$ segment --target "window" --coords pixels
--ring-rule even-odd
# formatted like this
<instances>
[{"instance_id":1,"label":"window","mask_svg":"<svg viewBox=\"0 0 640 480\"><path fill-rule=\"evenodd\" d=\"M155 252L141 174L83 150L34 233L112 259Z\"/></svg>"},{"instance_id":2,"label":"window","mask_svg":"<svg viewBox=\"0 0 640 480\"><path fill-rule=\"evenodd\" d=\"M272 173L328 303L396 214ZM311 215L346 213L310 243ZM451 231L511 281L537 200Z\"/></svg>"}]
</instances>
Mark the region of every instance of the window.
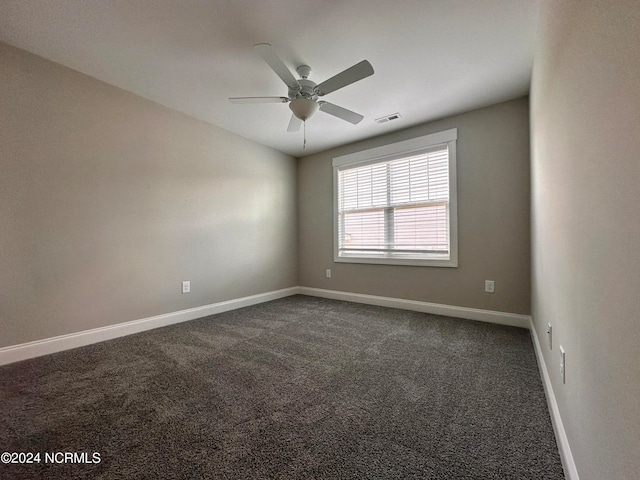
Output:
<instances>
[{"instance_id":1,"label":"window","mask_svg":"<svg viewBox=\"0 0 640 480\"><path fill-rule=\"evenodd\" d=\"M334 180L334 261L341 262L457 267L456 152L457 129L453 129L340 157L333 158Z\"/></svg>"}]
</instances>

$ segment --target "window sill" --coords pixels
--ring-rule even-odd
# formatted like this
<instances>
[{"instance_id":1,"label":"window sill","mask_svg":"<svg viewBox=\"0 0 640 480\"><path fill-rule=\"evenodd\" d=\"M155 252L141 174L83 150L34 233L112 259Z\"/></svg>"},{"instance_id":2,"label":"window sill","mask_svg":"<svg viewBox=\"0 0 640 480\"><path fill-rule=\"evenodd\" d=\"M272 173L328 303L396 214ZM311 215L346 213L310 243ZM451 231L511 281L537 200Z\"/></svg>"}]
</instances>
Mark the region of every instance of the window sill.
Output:
<instances>
[{"instance_id":1,"label":"window sill","mask_svg":"<svg viewBox=\"0 0 640 480\"><path fill-rule=\"evenodd\" d=\"M343 255L334 257L334 262L339 263L377 264L386 265L420 266L423 267L434 267L457 268L458 264L457 259L439 259L435 258L427 259L403 258L393 257L368 257Z\"/></svg>"}]
</instances>

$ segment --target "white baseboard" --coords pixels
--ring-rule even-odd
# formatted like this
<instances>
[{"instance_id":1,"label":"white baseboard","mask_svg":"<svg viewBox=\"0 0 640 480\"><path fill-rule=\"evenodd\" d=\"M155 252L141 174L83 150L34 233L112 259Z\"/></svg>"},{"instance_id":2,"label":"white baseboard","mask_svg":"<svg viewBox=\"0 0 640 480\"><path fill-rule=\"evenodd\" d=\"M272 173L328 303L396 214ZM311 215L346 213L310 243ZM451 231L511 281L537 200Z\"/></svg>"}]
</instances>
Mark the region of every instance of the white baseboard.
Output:
<instances>
[{"instance_id":1,"label":"white baseboard","mask_svg":"<svg viewBox=\"0 0 640 480\"><path fill-rule=\"evenodd\" d=\"M257 304L297 294L354 302L468 319L530 329L556 437L561 458L567 480L579 480L576 468L556 400L537 334L531 316L478 309L387 297L306 287L291 287L283 289L221 302L113 325L2 348L0 348L0 366L24 360L96 343L124 336Z\"/></svg>"},{"instance_id":2,"label":"white baseboard","mask_svg":"<svg viewBox=\"0 0 640 480\"><path fill-rule=\"evenodd\" d=\"M530 320L530 329L533 340L534 348L541 376L543 380L543 384L551 417L560 455L564 470L566 480L579 480L578 474L564 426L562 421L549 374L544 358L533 320Z\"/></svg>"},{"instance_id":3,"label":"white baseboard","mask_svg":"<svg viewBox=\"0 0 640 480\"><path fill-rule=\"evenodd\" d=\"M530 316L514 314L394 298L305 287L291 287L284 289L230 300L122 323L6 347L0 348L0 365L12 363L112 339L148 330L191 320L214 314L261 303L296 294L302 294L327 298L443 315L507 325L525 328L529 328Z\"/></svg>"},{"instance_id":4,"label":"white baseboard","mask_svg":"<svg viewBox=\"0 0 640 480\"><path fill-rule=\"evenodd\" d=\"M3 365L100 342L144 331L187 321L281 298L299 293L299 286L283 289L202 306L113 325L93 329L30 342L12 346L0 348L0 365Z\"/></svg>"},{"instance_id":5,"label":"white baseboard","mask_svg":"<svg viewBox=\"0 0 640 480\"><path fill-rule=\"evenodd\" d=\"M530 316L464 307L387 297L305 287L299 287L299 294L367 304L448 316L530 329Z\"/></svg>"}]
</instances>

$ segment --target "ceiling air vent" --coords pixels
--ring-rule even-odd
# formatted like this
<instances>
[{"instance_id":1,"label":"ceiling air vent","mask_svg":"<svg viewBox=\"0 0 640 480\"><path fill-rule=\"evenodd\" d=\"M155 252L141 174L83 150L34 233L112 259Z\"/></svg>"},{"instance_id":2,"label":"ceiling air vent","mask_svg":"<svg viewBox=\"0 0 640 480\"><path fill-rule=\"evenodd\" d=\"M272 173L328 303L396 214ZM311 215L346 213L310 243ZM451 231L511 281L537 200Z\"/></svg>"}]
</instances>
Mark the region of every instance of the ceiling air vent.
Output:
<instances>
[{"instance_id":1,"label":"ceiling air vent","mask_svg":"<svg viewBox=\"0 0 640 480\"><path fill-rule=\"evenodd\" d=\"M400 114L398 113L394 113L380 118L375 119L376 123L381 124L383 124L402 118Z\"/></svg>"}]
</instances>

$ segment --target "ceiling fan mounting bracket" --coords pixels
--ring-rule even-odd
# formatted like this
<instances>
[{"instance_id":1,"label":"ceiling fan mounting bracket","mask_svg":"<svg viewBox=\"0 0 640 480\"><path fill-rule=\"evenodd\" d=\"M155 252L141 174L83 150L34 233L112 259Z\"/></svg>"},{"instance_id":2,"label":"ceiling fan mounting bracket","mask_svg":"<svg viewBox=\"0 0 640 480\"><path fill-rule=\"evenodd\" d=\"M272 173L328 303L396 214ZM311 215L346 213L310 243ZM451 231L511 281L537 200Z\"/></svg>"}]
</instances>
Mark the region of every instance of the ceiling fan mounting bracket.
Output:
<instances>
[{"instance_id":1,"label":"ceiling fan mounting bracket","mask_svg":"<svg viewBox=\"0 0 640 480\"><path fill-rule=\"evenodd\" d=\"M310 76L311 70L311 68L307 65L301 65L297 67L296 71L300 76L302 79L306 79Z\"/></svg>"}]
</instances>

